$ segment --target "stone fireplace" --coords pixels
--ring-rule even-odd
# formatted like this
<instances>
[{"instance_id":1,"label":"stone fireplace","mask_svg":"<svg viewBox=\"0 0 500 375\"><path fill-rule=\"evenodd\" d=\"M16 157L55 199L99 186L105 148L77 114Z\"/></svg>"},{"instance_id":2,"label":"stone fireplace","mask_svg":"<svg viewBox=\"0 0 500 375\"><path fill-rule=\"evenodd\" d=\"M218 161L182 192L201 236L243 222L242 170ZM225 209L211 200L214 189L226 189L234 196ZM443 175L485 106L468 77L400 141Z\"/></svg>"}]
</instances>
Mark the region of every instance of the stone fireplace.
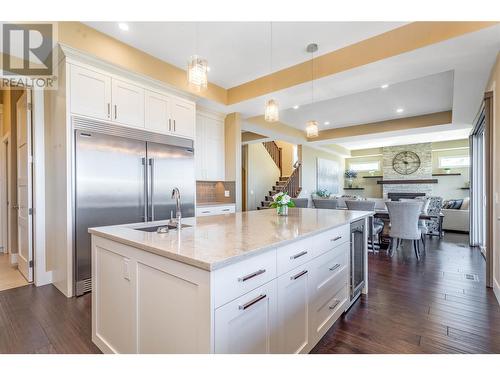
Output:
<instances>
[{"instance_id":1,"label":"stone fireplace","mask_svg":"<svg viewBox=\"0 0 500 375\"><path fill-rule=\"evenodd\" d=\"M411 180L432 179L432 143L424 143L401 146L384 147L382 164L383 174L383 180ZM410 194L417 193L421 195L432 195L432 183L403 183L399 184L395 184L383 184L383 198L389 198L389 194L399 193ZM395 156L399 153L404 151L411 151L416 153L420 159L420 167L415 173L408 175L401 175L394 170L392 163Z\"/></svg>"}]
</instances>

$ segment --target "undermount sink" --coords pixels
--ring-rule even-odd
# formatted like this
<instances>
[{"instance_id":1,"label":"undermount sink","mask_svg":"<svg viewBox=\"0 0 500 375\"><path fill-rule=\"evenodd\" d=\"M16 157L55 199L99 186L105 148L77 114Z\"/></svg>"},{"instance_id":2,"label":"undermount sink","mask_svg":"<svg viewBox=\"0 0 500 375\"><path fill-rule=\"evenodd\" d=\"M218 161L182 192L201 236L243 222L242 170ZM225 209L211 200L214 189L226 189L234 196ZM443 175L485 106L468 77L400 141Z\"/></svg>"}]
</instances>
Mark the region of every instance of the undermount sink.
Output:
<instances>
[{"instance_id":1,"label":"undermount sink","mask_svg":"<svg viewBox=\"0 0 500 375\"><path fill-rule=\"evenodd\" d=\"M150 232L165 233L169 231L170 230L176 230L178 229L176 225L168 224L166 225L158 225L146 227L137 228L133 228L133 229L146 232ZM181 228L191 227L191 225L181 224Z\"/></svg>"}]
</instances>

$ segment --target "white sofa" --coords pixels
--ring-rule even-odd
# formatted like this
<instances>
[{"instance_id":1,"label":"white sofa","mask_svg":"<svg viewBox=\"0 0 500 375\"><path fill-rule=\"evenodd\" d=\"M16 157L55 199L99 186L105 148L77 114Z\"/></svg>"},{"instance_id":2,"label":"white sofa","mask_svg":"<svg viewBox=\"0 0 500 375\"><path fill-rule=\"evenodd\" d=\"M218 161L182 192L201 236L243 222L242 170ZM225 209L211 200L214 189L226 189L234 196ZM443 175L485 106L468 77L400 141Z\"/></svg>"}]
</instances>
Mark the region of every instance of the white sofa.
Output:
<instances>
[{"instance_id":1,"label":"white sofa","mask_svg":"<svg viewBox=\"0 0 500 375\"><path fill-rule=\"evenodd\" d=\"M469 218L469 198L465 198L460 209L442 209L442 213L444 214L443 223L443 230L449 230L465 232L469 232L470 225Z\"/></svg>"}]
</instances>

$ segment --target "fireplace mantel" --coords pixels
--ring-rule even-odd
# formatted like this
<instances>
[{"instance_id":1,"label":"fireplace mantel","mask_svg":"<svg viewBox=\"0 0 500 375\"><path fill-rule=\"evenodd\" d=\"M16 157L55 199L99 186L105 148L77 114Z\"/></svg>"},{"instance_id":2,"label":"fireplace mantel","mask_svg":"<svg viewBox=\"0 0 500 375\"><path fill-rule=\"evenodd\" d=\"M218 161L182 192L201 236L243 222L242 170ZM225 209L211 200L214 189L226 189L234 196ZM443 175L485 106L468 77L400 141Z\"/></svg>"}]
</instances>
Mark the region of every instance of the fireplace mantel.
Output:
<instances>
[{"instance_id":1,"label":"fireplace mantel","mask_svg":"<svg viewBox=\"0 0 500 375\"><path fill-rule=\"evenodd\" d=\"M383 180L377 181L377 184L433 184L438 183L438 179L408 179L406 180Z\"/></svg>"}]
</instances>

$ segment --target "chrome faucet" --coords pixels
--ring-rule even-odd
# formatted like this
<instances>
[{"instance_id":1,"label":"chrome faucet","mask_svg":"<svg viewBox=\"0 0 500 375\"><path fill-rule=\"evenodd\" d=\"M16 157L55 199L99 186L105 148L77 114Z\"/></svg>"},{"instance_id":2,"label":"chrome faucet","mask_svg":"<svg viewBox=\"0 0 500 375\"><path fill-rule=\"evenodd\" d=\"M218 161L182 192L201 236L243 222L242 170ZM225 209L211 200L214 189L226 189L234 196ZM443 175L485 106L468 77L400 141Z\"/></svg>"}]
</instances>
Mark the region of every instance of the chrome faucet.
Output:
<instances>
[{"instance_id":1,"label":"chrome faucet","mask_svg":"<svg viewBox=\"0 0 500 375\"><path fill-rule=\"evenodd\" d=\"M179 189L176 187L172 190L172 194L171 198L174 199L176 199L176 223L179 230L181 226L181 203L180 201L181 197Z\"/></svg>"}]
</instances>

